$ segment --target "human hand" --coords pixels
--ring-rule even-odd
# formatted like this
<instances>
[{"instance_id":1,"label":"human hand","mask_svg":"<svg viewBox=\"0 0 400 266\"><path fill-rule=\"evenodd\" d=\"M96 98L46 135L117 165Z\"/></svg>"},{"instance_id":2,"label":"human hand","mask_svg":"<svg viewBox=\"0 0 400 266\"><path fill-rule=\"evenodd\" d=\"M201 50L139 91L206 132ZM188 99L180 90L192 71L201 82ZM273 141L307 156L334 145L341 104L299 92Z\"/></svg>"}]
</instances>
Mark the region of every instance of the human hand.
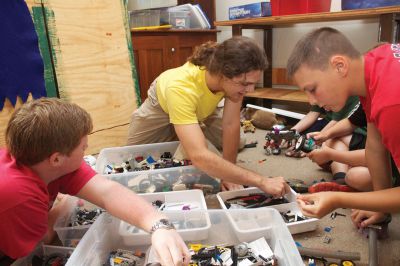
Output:
<instances>
[{"instance_id":1,"label":"human hand","mask_svg":"<svg viewBox=\"0 0 400 266\"><path fill-rule=\"evenodd\" d=\"M302 212L305 216L321 218L331 212L338 207L335 206L335 196L336 192L319 192L321 193L316 193L304 195L297 195L297 202Z\"/></svg>"},{"instance_id":2,"label":"human hand","mask_svg":"<svg viewBox=\"0 0 400 266\"><path fill-rule=\"evenodd\" d=\"M160 260L161 265L166 266L180 266L189 265L190 260L191 256L188 249L186 245L182 239L179 235L176 230L158 229L152 235L152 245L155 250L157 255Z\"/></svg>"},{"instance_id":3,"label":"human hand","mask_svg":"<svg viewBox=\"0 0 400 266\"><path fill-rule=\"evenodd\" d=\"M310 160L319 165L321 165L328 162L332 160L331 157L331 156L333 149L327 146L328 145L324 145L320 148L322 149L316 149L307 154L307 156Z\"/></svg>"},{"instance_id":4,"label":"human hand","mask_svg":"<svg viewBox=\"0 0 400 266\"><path fill-rule=\"evenodd\" d=\"M352 210L351 217L353 224L358 228L364 228L372 224L380 223L386 219L386 214L384 213L368 211L360 210Z\"/></svg>"},{"instance_id":5,"label":"human hand","mask_svg":"<svg viewBox=\"0 0 400 266\"><path fill-rule=\"evenodd\" d=\"M265 192L271 195L275 198L279 198L290 192L290 188L289 186L283 177L278 177L268 178L262 177L260 184L258 187Z\"/></svg>"},{"instance_id":6,"label":"human hand","mask_svg":"<svg viewBox=\"0 0 400 266\"><path fill-rule=\"evenodd\" d=\"M243 185L241 185L225 181L221 181L221 190L224 191L228 191L239 190L244 188Z\"/></svg>"},{"instance_id":7,"label":"human hand","mask_svg":"<svg viewBox=\"0 0 400 266\"><path fill-rule=\"evenodd\" d=\"M313 138L315 141L317 145L322 145L322 143L328 139L328 137L325 133L321 132L311 132L307 134L307 138Z\"/></svg>"}]
</instances>

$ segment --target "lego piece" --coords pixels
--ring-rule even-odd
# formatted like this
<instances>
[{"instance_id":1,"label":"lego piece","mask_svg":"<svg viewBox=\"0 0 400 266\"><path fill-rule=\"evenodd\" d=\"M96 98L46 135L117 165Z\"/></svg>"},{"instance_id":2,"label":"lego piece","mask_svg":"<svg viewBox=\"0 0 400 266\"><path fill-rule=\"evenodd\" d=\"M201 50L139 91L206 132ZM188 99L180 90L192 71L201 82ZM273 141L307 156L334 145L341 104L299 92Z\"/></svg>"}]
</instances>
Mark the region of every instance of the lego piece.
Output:
<instances>
[{"instance_id":1,"label":"lego piece","mask_svg":"<svg viewBox=\"0 0 400 266\"><path fill-rule=\"evenodd\" d=\"M331 242L331 238L329 236L325 236L323 240L323 243L328 244Z\"/></svg>"}]
</instances>

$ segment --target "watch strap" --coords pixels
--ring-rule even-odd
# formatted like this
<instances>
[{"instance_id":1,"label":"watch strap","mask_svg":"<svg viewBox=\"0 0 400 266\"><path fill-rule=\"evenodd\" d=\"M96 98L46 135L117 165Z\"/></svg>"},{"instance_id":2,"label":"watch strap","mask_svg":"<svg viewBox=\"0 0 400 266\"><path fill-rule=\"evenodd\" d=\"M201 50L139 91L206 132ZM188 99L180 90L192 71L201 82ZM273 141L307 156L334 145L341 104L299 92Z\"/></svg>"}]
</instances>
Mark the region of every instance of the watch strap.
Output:
<instances>
[{"instance_id":1,"label":"watch strap","mask_svg":"<svg viewBox=\"0 0 400 266\"><path fill-rule=\"evenodd\" d=\"M163 218L158 221L155 222L152 226L150 230L150 234L154 233L155 231L159 229L163 229L170 230L175 229L175 226L167 219Z\"/></svg>"}]
</instances>

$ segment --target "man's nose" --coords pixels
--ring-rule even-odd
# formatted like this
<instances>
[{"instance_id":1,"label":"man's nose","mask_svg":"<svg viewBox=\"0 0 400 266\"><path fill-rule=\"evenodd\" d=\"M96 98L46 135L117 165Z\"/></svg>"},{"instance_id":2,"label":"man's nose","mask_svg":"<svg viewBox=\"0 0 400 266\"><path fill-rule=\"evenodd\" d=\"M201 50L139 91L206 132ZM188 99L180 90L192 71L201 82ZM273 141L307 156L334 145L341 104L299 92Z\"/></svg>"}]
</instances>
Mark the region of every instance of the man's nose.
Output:
<instances>
[{"instance_id":1,"label":"man's nose","mask_svg":"<svg viewBox=\"0 0 400 266\"><path fill-rule=\"evenodd\" d=\"M255 89L255 84L250 84L246 86L245 90L246 94L248 92L253 92Z\"/></svg>"}]
</instances>

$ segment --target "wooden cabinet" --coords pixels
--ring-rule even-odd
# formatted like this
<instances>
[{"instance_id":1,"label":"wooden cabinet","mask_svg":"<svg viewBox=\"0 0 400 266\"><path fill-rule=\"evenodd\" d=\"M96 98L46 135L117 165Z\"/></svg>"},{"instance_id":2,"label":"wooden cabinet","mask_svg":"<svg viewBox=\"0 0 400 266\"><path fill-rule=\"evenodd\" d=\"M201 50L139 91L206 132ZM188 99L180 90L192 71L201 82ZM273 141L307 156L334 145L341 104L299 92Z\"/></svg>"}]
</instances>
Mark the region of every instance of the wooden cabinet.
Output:
<instances>
[{"instance_id":1,"label":"wooden cabinet","mask_svg":"<svg viewBox=\"0 0 400 266\"><path fill-rule=\"evenodd\" d=\"M207 41L216 41L216 30L167 30L165 31L132 31L132 41L136 66L138 75L141 98L143 102L147 97L147 91L152 81L160 74L164 71L171 68L177 67L185 63L187 59L192 53L195 47Z\"/></svg>"}]
</instances>

